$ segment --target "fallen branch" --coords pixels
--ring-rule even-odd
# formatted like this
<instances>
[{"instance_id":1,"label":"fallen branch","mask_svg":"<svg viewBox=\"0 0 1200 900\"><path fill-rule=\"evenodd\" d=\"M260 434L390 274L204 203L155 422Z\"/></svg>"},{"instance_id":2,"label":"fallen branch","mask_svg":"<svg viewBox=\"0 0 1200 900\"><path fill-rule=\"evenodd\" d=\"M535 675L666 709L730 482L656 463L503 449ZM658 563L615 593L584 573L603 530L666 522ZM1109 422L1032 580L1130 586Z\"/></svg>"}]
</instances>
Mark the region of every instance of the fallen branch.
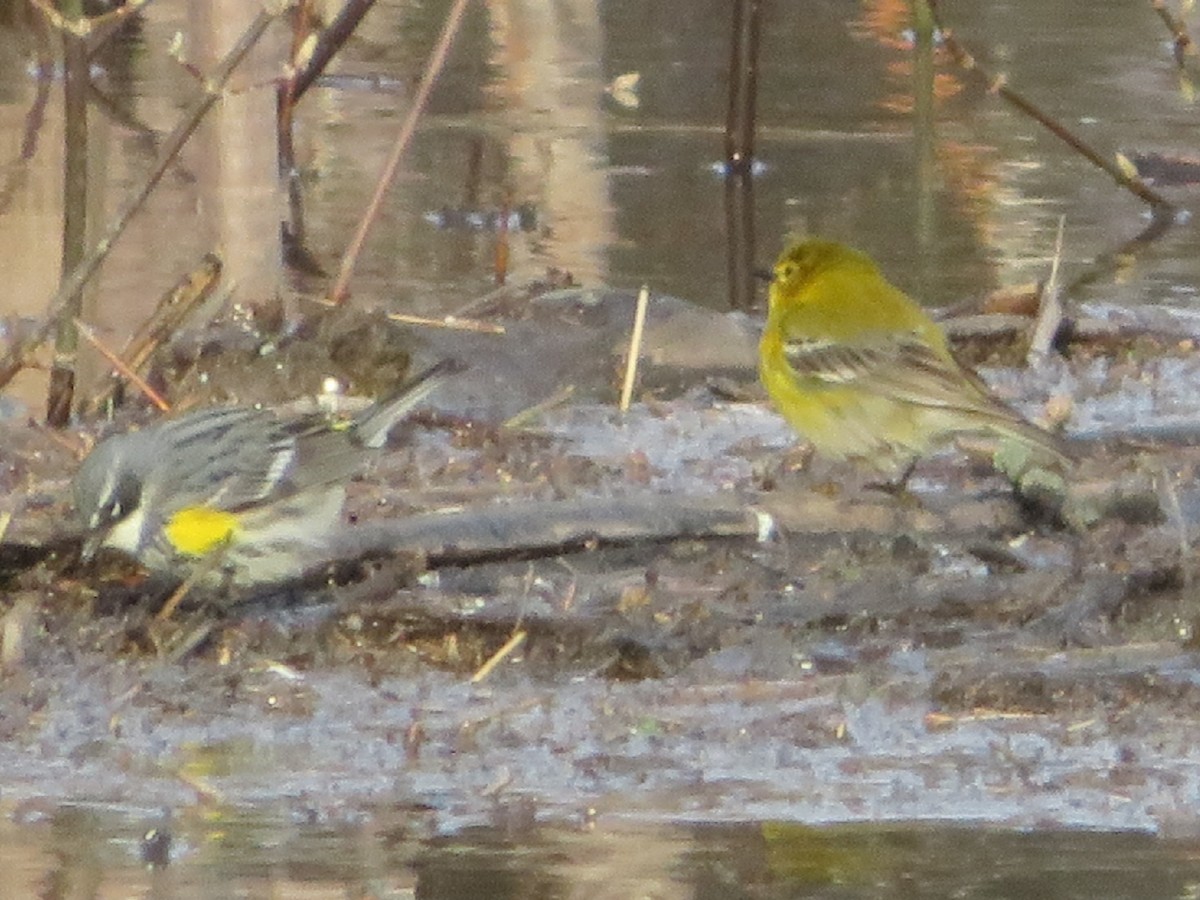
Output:
<instances>
[{"instance_id":1,"label":"fallen branch","mask_svg":"<svg viewBox=\"0 0 1200 900\"><path fill-rule=\"evenodd\" d=\"M771 517L735 497L677 497L651 495L627 498L519 502L433 512L367 524L344 532L336 541L337 558L346 559L404 551L424 555L431 565L462 565L483 560L548 555L583 547L719 537L763 537L773 529Z\"/></svg>"}]
</instances>

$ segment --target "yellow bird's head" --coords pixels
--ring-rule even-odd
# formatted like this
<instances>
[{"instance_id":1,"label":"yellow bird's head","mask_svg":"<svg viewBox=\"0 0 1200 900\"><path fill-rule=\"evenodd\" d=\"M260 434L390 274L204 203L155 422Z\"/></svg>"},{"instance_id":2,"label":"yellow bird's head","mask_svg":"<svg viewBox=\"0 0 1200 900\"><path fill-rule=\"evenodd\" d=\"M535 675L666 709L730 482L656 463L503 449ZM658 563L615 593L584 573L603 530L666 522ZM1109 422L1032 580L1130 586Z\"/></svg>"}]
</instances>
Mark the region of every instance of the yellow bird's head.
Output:
<instances>
[{"instance_id":1,"label":"yellow bird's head","mask_svg":"<svg viewBox=\"0 0 1200 900\"><path fill-rule=\"evenodd\" d=\"M824 271L835 268L841 271L865 270L874 273L878 271L870 258L856 250L836 242L817 238L798 240L789 245L780 256L774 266L770 292L772 304L784 298L794 301L805 296L803 289Z\"/></svg>"}]
</instances>

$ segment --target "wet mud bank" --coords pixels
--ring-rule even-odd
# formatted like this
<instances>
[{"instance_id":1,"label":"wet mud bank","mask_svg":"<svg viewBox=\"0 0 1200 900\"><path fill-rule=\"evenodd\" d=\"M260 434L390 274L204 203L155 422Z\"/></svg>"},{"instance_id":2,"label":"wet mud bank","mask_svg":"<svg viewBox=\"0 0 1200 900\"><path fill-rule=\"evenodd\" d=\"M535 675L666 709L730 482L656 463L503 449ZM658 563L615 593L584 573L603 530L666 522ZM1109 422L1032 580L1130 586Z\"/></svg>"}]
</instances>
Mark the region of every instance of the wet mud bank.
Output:
<instances>
[{"instance_id":1,"label":"wet mud bank","mask_svg":"<svg viewBox=\"0 0 1200 900\"><path fill-rule=\"evenodd\" d=\"M22 500L2 544L4 685L0 688L0 792L18 809L78 799L151 808L214 804L278 808L292 815L350 819L381 807L410 811L437 830L504 819L572 821L597 814L658 820L784 819L815 822L928 818L1008 824L1187 830L1200 770L1193 740L1200 714L1195 662L1195 470L1200 450L1183 442L1091 443L1068 488L1098 511L1082 528L1017 495L983 452L953 450L922 463L907 494L881 493L853 468L809 458L766 405L699 378L676 392L661 390L623 415L585 398L543 406L532 419L488 424L451 398L394 437L392 450L350 487L344 547L358 559L305 585L240 602L191 596L169 618L143 576L113 558L82 568L61 536L78 445L43 430L8 423L0 445L6 491ZM487 391L480 379L461 388L476 406Z\"/></svg>"}]
</instances>

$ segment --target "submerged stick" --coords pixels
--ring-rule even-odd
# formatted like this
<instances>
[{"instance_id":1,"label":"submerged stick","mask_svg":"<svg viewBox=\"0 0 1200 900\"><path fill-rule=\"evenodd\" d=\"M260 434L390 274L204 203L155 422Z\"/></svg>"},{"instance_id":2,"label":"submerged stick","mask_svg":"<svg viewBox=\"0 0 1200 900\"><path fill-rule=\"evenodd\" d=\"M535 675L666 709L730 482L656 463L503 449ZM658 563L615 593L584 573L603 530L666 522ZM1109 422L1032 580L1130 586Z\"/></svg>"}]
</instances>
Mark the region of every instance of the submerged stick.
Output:
<instances>
[{"instance_id":1,"label":"submerged stick","mask_svg":"<svg viewBox=\"0 0 1200 900\"><path fill-rule=\"evenodd\" d=\"M437 318L397 313L390 313L386 315L389 320L405 324L410 324L442 329L467 331L499 335L506 334L506 329L503 325L471 319L465 319L450 315Z\"/></svg>"}]
</instances>

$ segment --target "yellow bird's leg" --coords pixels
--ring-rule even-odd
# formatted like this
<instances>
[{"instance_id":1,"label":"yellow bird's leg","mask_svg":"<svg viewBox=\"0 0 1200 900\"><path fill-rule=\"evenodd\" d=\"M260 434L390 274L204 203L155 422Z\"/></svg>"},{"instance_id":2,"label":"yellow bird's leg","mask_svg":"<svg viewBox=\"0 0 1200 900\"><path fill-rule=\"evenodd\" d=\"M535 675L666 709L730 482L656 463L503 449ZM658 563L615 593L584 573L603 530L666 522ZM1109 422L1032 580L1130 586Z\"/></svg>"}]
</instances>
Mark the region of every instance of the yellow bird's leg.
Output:
<instances>
[{"instance_id":1,"label":"yellow bird's leg","mask_svg":"<svg viewBox=\"0 0 1200 900\"><path fill-rule=\"evenodd\" d=\"M227 534L217 545L210 545L207 555L198 561L187 578L168 597L155 616L155 621L164 621L170 618L179 606L192 590L212 573L222 566L233 534ZM224 581L221 593L228 595L231 585L231 577L227 574Z\"/></svg>"},{"instance_id":2,"label":"yellow bird's leg","mask_svg":"<svg viewBox=\"0 0 1200 900\"><path fill-rule=\"evenodd\" d=\"M918 459L912 456L894 479L867 482L863 487L873 490L877 490L898 498L911 496L908 487L908 483L917 465Z\"/></svg>"}]
</instances>

